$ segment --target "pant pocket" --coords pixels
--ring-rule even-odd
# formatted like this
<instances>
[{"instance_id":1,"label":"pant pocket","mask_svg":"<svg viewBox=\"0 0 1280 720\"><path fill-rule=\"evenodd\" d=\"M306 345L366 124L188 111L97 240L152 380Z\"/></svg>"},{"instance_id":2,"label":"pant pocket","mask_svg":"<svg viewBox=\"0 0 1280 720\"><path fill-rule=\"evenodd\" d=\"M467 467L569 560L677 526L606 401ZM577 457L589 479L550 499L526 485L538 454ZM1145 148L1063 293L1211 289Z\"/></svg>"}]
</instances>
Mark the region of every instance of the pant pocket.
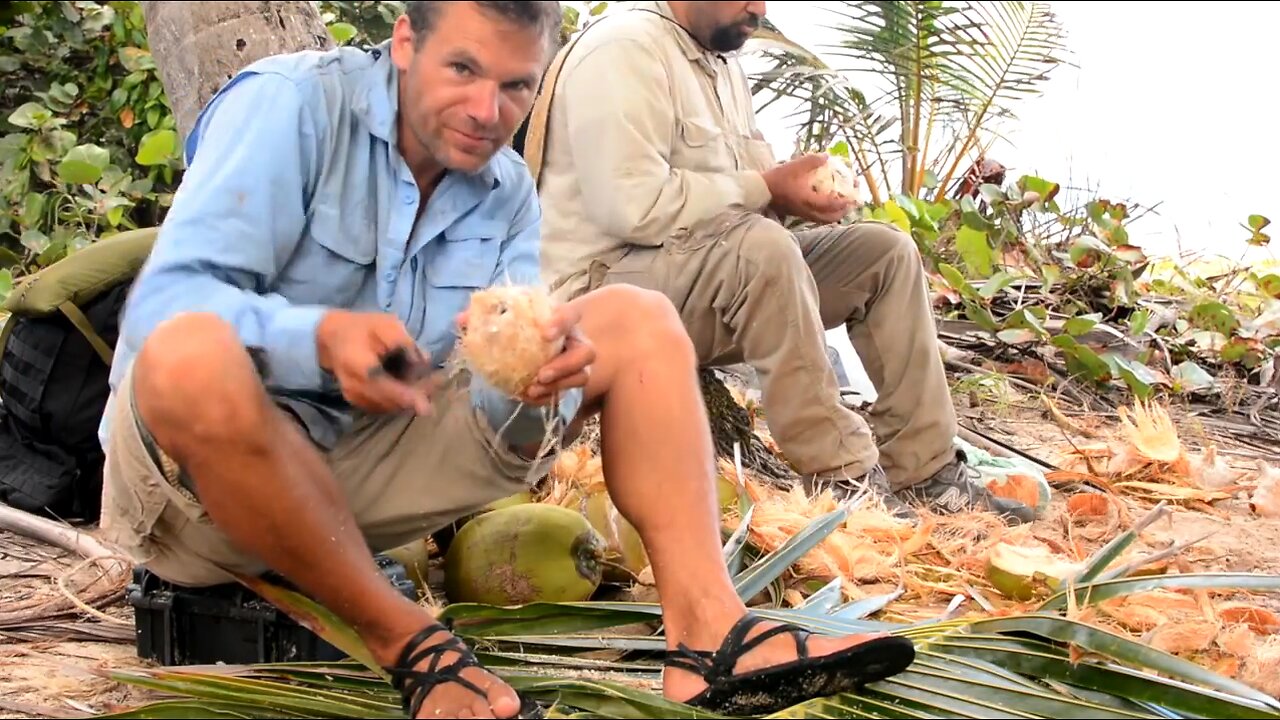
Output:
<instances>
[{"instance_id":1,"label":"pant pocket","mask_svg":"<svg viewBox=\"0 0 1280 720\"><path fill-rule=\"evenodd\" d=\"M156 556L155 528L169 502L167 495L159 485L155 484L157 477L145 478L136 476L130 481L123 481L121 473L116 469L110 468L110 459L104 475L104 490L99 534L107 541L132 557L136 563L144 564Z\"/></svg>"}]
</instances>

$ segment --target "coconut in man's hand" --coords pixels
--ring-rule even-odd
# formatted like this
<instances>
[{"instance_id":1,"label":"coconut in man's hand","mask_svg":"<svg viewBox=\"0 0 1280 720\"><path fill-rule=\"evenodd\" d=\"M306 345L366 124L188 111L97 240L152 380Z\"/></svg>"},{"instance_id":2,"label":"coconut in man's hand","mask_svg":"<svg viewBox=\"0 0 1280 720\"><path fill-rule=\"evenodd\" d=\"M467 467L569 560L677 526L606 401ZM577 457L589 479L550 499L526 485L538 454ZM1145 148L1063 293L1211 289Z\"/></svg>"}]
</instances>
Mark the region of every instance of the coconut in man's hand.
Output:
<instances>
[{"instance_id":1,"label":"coconut in man's hand","mask_svg":"<svg viewBox=\"0 0 1280 720\"><path fill-rule=\"evenodd\" d=\"M826 163L813 171L810 177L812 190L822 195L833 196L850 203L857 202L857 185L856 176L851 165L845 158L835 155L828 154Z\"/></svg>"},{"instance_id":2,"label":"coconut in man's hand","mask_svg":"<svg viewBox=\"0 0 1280 720\"><path fill-rule=\"evenodd\" d=\"M542 332L552 321L556 304L543 288L531 286L498 286L476 292L471 297L466 326L459 342L460 353L471 371L499 390L513 397L518 397L535 381L539 371L563 349L564 339L546 340Z\"/></svg>"}]
</instances>

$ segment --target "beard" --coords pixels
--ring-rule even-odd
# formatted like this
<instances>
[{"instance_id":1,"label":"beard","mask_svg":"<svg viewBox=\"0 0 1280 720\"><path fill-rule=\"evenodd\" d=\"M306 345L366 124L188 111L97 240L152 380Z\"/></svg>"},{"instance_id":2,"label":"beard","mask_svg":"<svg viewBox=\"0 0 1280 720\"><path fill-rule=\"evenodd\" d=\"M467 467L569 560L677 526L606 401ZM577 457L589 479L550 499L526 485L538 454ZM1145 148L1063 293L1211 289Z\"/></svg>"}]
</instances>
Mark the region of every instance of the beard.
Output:
<instances>
[{"instance_id":1,"label":"beard","mask_svg":"<svg viewBox=\"0 0 1280 720\"><path fill-rule=\"evenodd\" d=\"M733 52L742 48L759 26L759 18L753 15L747 18L745 22L719 26L712 31L709 38L709 47L716 52Z\"/></svg>"}]
</instances>

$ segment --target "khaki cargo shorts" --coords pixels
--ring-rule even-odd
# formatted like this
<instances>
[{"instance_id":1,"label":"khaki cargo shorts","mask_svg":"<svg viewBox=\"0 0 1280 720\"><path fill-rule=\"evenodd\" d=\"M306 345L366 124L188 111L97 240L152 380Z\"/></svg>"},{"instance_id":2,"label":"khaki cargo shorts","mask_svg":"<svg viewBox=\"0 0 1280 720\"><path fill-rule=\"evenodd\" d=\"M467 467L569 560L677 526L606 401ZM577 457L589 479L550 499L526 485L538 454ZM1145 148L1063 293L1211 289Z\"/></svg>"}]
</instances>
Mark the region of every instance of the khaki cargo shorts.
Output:
<instances>
[{"instance_id":1,"label":"khaki cargo shorts","mask_svg":"<svg viewBox=\"0 0 1280 720\"><path fill-rule=\"evenodd\" d=\"M484 416L471 406L464 375L439 392L433 416L362 416L331 452L321 451L373 552L381 552L424 537L495 500L515 494L549 472L555 453L532 464L501 444ZM173 583L195 587L235 581L224 569L255 576L269 570L263 563L236 548L214 523L189 489L193 485L155 444L133 410L132 367L126 373L112 401L105 461L101 536L130 555L135 562Z\"/></svg>"}]
</instances>

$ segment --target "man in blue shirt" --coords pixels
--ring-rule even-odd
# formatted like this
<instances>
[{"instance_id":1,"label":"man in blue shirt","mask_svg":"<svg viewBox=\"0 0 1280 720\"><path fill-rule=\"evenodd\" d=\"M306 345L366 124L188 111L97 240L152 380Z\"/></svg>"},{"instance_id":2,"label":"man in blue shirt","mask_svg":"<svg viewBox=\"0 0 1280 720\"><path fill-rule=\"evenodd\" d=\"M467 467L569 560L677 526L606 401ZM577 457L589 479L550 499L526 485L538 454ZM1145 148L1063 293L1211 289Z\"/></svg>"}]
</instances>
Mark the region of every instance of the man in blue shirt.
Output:
<instances>
[{"instance_id":1,"label":"man in blue shirt","mask_svg":"<svg viewBox=\"0 0 1280 720\"><path fill-rule=\"evenodd\" d=\"M538 452L545 412L570 439L588 415L600 412L608 491L646 546L662 601L670 655L663 685L667 697L719 710L757 714L898 673L914 657L909 640L862 636L840 638L764 637L794 629L748 617L721 559L713 450L696 377L694 352L672 305L660 295L625 286L599 290L559 307L545 334L565 347L517 399L462 373L443 373L472 292L494 285L537 283L540 209L526 166L505 144L528 113L562 22L556 2L409 2L389 42L368 51L348 49L270 57L243 70L207 104L186 144L189 168L125 310L102 437L107 456L102 527L106 535L152 571L175 583L199 587L275 570L351 624L394 678L413 717L511 717L537 714L424 610L395 591L379 572L371 554L418 539L546 474L554 456ZM700 656L720 648L734 672L771 670L764 675L721 677Z\"/></svg>"}]
</instances>

